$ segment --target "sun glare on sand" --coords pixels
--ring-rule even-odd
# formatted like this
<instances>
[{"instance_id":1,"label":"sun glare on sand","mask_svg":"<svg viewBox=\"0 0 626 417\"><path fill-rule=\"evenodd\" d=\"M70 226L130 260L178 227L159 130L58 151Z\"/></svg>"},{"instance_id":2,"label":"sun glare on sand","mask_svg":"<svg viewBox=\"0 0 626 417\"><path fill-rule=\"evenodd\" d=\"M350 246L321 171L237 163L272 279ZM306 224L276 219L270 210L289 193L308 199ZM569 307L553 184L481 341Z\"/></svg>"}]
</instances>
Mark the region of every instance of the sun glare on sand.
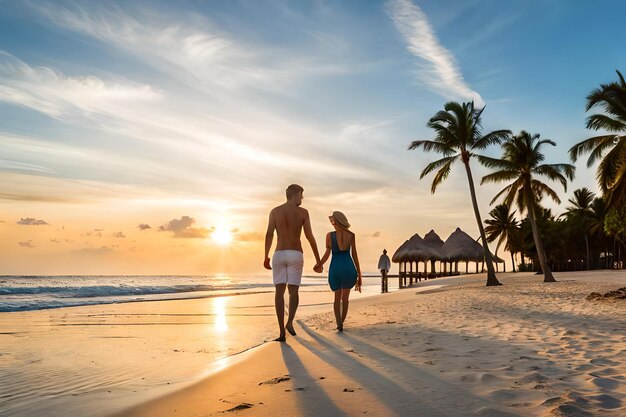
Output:
<instances>
[{"instance_id":1,"label":"sun glare on sand","mask_svg":"<svg viewBox=\"0 0 626 417\"><path fill-rule=\"evenodd\" d=\"M221 246L225 246L231 243L233 237L231 232L227 228L223 227L218 227L213 232L211 236L214 242Z\"/></svg>"}]
</instances>

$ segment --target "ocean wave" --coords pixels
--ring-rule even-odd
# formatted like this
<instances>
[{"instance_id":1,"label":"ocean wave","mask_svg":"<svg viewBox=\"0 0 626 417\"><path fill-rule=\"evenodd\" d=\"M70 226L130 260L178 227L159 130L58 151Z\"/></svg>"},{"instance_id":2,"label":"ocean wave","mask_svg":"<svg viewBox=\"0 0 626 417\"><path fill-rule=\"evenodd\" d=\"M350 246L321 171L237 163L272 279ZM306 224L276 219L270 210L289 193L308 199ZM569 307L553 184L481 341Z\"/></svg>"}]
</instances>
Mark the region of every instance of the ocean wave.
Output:
<instances>
[{"instance_id":1,"label":"ocean wave","mask_svg":"<svg viewBox=\"0 0 626 417\"><path fill-rule=\"evenodd\" d=\"M108 296L143 295L189 292L206 291L211 291L216 288L211 285L182 285L160 286L134 286L120 285L116 286L106 285L100 285L98 286L79 286L74 287L62 286L58 287L48 286L24 287L8 287L0 288L0 295L25 295L50 294L59 297L84 298Z\"/></svg>"}]
</instances>

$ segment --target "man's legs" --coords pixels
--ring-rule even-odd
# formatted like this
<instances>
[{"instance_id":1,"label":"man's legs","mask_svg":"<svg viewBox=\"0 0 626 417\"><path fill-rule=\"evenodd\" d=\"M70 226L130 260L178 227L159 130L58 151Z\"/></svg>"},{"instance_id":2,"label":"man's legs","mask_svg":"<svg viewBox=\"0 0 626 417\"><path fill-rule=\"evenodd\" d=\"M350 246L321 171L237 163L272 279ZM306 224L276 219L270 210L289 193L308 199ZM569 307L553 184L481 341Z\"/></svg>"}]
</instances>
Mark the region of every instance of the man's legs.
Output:
<instances>
[{"instance_id":1,"label":"man's legs","mask_svg":"<svg viewBox=\"0 0 626 417\"><path fill-rule=\"evenodd\" d=\"M279 337L274 341L285 341L285 335L284 312L285 307L284 304L284 295L287 284L275 284L275 308L280 332Z\"/></svg>"},{"instance_id":2,"label":"man's legs","mask_svg":"<svg viewBox=\"0 0 626 417\"><path fill-rule=\"evenodd\" d=\"M288 319L286 324L286 328L289 333L294 336L297 335L293 327L293 322L299 303L299 285L294 285L288 284L287 286L289 294L289 306Z\"/></svg>"}]
</instances>

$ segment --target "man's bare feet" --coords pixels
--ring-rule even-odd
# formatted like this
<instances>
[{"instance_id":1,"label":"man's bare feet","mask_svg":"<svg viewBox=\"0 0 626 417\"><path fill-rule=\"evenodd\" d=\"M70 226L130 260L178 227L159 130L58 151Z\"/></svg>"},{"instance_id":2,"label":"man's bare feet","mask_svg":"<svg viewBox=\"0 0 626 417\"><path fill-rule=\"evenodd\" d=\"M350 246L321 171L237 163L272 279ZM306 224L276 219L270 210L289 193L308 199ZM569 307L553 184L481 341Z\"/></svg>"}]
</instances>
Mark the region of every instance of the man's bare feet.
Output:
<instances>
[{"instance_id":1,"label":"man's bare feet","mask_svg":"<svg viewBox=\"0 0 626 417\"><path fill-rule=\"evenodd\" d=\"M283 336L279 336L278 338L274 339L274 341L281 342L285 342L286 340L286 339L285 335L281 335Z\"/></svg>"},{"instance_id":2,"label":"man's bare feet","mask_svg":"<svg viewBox=\"0 0 626 417\"><path fill-rule=\"evenodd\" d=\"M294 329L292 324L287 324L285 327L288 332L293 336L297 336L296 335L295 329Z\"/></svg>"}]
</instances>

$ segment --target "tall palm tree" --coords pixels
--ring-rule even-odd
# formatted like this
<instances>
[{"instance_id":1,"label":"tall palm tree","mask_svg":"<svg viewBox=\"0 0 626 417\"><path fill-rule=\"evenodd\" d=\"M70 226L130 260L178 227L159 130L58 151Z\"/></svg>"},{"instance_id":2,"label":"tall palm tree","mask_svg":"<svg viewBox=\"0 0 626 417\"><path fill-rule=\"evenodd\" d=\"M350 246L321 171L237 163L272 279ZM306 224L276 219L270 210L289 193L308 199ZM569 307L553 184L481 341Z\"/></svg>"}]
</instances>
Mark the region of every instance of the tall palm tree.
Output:
<instances>
[{"instance_id":1,"label":"tall palm tree","mask_svg":"<svg viewBox=\"0 0 626 417\"><path fill-rule=\"evenodd\" d=\"M532 135L525 131L521 131L518 135L514 136L502 145L503 151L502 159L496 159L482 156L478 158L484 165L497 171L483 177L481 183L513 181L496 195L491 203L495 202L500 196L505 195L504 203L510 205L515 200L521 212L526 211L530 223L540 265L544 275L544 282L556 282L547 262L546 256L537 224L536 217L539 202L545 194L558 203L561 203L556 192L543 182L535 177L544 176L551 180L558 180L566 190L568 179L573 179L575 170L574 166L570 164L542 164L545 157L541 151L541 146L548 144L556 147L556 143L548 139L541 139L539 134Z\"/></svg>"},{"instance_id":2,"label":"tall palm tree","mask_svg":"<svg viewBox=\"0 0 626 417\"><path fill-rule=\"evenodd\" d=\"M574 197L569 199L568 201L571 205L567 207L563 215L567 219L579 225L583 230L586 252L586 269L590 271L590 260L591 256L589 243L588 230L590 226L592 212L591 205L596 195L587 188L582 188L574 191Z\"/></svg>"},{"instance_id":3,"label":"tall palm tree","mask_svg":"<svg viewBox=\"0 0 626 417\"><path fill-rule=\"evenodd\" d=\"M489 250L477 203L475 188L470 166L470 158L478 155L474 152L484 149L490 145L500 143L511 135L510 130L497 130L482 136L481 127L481 117L484 107L479 110L475 109L473 102L461 103L449 102L444 105L444 110L436 113L429 121L427 126L435 130L436 135L434 140L417 140L410 143L409 150L423 148L426 152L433 151L442 154L443 158L428 164L421 173L420 179L437 169L431 187L431 192L434 194L438 185L446 179L451 171L453 163L460 160L464 165L469 185L470 195L484 250L487 269L487 286L501 285L496 277L491 254Z\"/></svg>"},{"instance_id":4,"label":"tall palm tree","mask_svg":"<svg viewBox=\"0 0 626 417\"><path fill-rule=\"evenodd\" d=\"M586 166L591 167L597 160L601 159L597 169L597 178L604 196L607 200L609 208L618 207L626 202L626 82L621 73L616 71L620 81L607 84L601 84L599 88L594 89L587 97L586 112L597 106L604 110L604 114L594 114L587 117L586 128L594 130L603 130L611 133L589 138L573 146L569 151L571 159L575 162L579 156L590 151Z\"/></svg>"},{"instance_id":5,"label":"tall palm tree","mask_svg":"<svg viewBox=\"0 0 626 417\"><path fill-rule=\"evenodd\" d=\"M518 223L514 216L515 212L516 211L510 212L510 206L504 204L500 204L490 211L491 219L484 220L487 225L485 231L488 243L498 240L496 247L495 256L497 257L498 250L501 244L506 240L507 242L505 248L511 253L512 267L514 273L515 271L515 264L513 247L510 243L512 237L518 228Z\"/></svg>"}]
</instances>

